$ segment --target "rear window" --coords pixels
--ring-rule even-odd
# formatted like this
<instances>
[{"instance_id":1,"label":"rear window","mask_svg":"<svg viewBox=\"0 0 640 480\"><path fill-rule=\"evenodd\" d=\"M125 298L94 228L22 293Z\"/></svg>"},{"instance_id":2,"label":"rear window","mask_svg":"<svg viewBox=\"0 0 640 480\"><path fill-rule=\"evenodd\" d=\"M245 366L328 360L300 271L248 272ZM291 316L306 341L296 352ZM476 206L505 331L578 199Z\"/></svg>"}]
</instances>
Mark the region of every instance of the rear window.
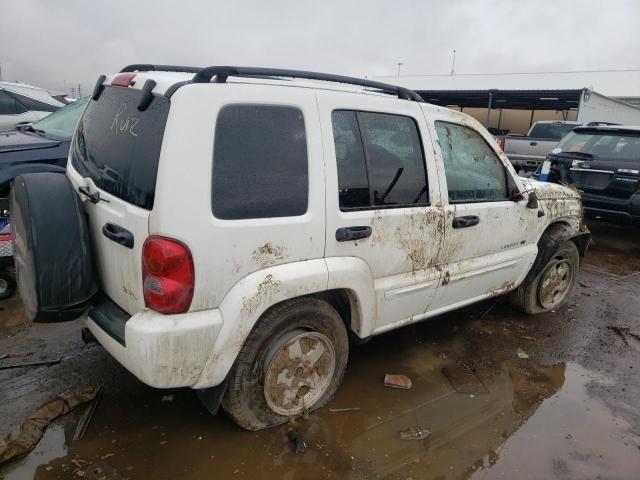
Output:
<instances>
[{"instance_id":1,"label":"rear window","mask_svg":"<svg viewBox=\"0 0 640 480\"><path fill-rule=\"evenodd\" d=\"M148 108L144 112L137 109L141 94L139 90L116 87L106 87L97 101L91 100L79 123L71 155L72 166L82 175L91 178L99 188L129 203L149 210L153 208L157 172L161 146L170 104L168 98L156 96Z\"/></svg>"},{"instance_id":2,"label":"rear window","mask_svg":"<svg viewBox=\"0 0 640 480\"><path fill-rule=\"evenodd\" d=\"M298 108L266 105L229 105L220 111L215 132L212 189L212 207L214 215L221 219L242 219L296 216L304 214L307 209L309 184L306 134L303 114Z\"/></svg>"},{"instance_id":3,"label":"rear window","mask_svg":"<svg viewBox=\"0 0 640 480\"><path fill-rule=\"evenodd\" d=\"M616 132L578 130L571 133L564 138L552 153L579 153L597 159L632 160L640 160L640 131L636 134L629 132L628 134Z\"/></svg>"},{"instance_id":4,"label":"rear window","mask_svg":"<svg viewBox=\"0 0 640 480\"><path fill-rule=\"evenodd\" d=\"M529 136L537 138L542 138L555 139L559 140L573 130L577 125L573 124L549 123L537 123L533 128L529 135Z\"/></svg>"}]
</instances>

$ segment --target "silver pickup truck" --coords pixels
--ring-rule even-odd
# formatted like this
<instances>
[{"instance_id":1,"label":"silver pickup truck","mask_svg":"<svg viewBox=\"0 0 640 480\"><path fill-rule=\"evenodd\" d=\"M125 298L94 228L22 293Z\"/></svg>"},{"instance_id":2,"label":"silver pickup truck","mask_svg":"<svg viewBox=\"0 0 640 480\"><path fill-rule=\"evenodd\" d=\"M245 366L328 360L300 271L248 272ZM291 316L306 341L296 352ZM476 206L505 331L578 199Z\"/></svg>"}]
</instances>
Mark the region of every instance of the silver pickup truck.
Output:
<instances>
[{"instance_id":1,"label":"silver pickup truck","mask_svg":"<svg viewBox=\"0 0 640 480\"><path fill-rule=\"evenodd\" d=\"M545 158L557 145L561 139L575 127L582 124L578 122L568 121L538 121L532 126L527 134L523 136L517 135L509 135L504 138L504 151L517 172L523 172L535 171Z\"/></svg>"}]
</instances>

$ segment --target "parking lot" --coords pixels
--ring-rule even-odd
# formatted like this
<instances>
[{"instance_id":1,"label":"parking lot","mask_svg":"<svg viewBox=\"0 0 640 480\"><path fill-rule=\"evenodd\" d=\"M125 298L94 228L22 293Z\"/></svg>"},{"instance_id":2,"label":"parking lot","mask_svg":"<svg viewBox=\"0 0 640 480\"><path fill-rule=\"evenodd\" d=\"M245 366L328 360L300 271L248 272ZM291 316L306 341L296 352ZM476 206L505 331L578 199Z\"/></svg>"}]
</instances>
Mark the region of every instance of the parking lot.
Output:
<instances>
[{"instance_id":1,"label":"parking lot","mask_svg":"<svg viewBox=\"0 0 640 480\"><path fill-rule=\"evenodd\" d=\"M201 406L192 390L157 390L144 386L98 346L81 343L79 322L26 326L18 297L1 304L3 321L0 353L11 355L2 364L63 357L58 365L0 370L0 433L4 437L38 407L60 393L103 384L105 391L82 441L71 440L85 405L51 423L41 441L30 454L2 466L0 475L7 479L102 478L256 478L397 478L401 479L584 478L635 479L640 468L640 380L637 373L640 355L640 324L637 293L640 282L640 230L591 221L595 243L584 262L577 288L567 307L531 318L513 311L504 297L488 301L351 346L349 368L336 397L317 412L286 425L254 433L241 430L221 413L212 418ZM386 388L382 382L386 373L406 374L414 385L408 390ZM296 453L288 431L295 431L306 444L305 452Z\"/></svg>"}]
</instances>

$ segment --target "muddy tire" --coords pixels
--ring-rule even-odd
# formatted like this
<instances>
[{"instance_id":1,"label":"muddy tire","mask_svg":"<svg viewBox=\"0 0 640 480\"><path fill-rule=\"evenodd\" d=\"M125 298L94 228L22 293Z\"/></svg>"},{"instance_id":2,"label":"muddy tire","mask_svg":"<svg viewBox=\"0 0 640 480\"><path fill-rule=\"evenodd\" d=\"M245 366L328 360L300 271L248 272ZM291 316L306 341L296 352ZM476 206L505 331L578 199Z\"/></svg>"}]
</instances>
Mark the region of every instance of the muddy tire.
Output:
<instances>
[{"instance_id":1,"label":"muddy tire","mask_svg":"<svg viewBox=\"0 0 640 480\"><path fill-rule=\"evenodd\" d=\"M75 319L82 313L97 290L87 224L78 197L67 177L62 174L48 172L27 174L16 177L10 195L11 224L17 281L27 317L34 322L61 322Z\"/></svg>"},{"instance_id":2,"label":"muddy tire","mask_svg":"<svg viewBox=\"0 0 640 480\"><path fill-rule=\"evenodd\" d=\"M326 302L312 298L302 298L286 302L269 310L257 323L243 346L229 375L227 389L221 405L234 421L247 430L257 430L284 423L303 414L321 407L333 397L344 376L348 357L348 340L346 328L338 312Z\"/></svg>"},{"instance_id":3,"label":"muddy tire","mask_svg":"<svg viewBox=\"0 0 640 480\"><path fill-rule=\"evenodd\" d=\"M546 261L543 267L535 274L530 273L519 288L510 294L511 305L518 310L531 315L550 311L561 307L566 301L573 291L577 280L580 262L579 252L573 241L568 240L558 242L553 252ZM562 232L554 230L546 239L540 240L542 244L554 243L554 236L558 236ZM540 250L539 255L544 254L544 250Z\"/></svg>"},{"instance_id":4,"label":"muddy tire","mask_svg":"<svg viewBox=\"0 0 640 480\"><path fill-rule=\"evenodd\" d=\"M0 270L0 300L8 299L13 295L17 287L16 281L14 277L8 271L4 270Z\"/></svg>"}]
</instances>

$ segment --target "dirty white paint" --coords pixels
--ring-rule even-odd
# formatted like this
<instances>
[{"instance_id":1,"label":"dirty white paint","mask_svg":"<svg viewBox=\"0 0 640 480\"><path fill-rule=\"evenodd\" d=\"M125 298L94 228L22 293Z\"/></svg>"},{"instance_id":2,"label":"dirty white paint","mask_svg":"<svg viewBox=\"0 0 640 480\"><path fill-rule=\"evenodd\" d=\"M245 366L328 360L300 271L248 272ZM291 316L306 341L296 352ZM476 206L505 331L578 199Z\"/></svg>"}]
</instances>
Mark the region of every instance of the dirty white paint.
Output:
<instances>
[{"instance_id":1,"label":"dirty white paint","mask_svg":"<svg viewBox=\"0 0 640 480\"><path fill-rule=\"evenodd\" d=\"M149 310L145 310L133 316L127 321L125 329L126 348L112 338L90 319L86 319L87 325L98 341L124 366L146 384L158 388L170 388L192 386L196 383L214 347L214 343L222 327L222 316L219 310L213 309L207 311L176 315L164 315Z\"/></svg>"},{"instance_id":2,"label":"dirty white paint","mask_svg":"<svg viewBox=\"0 0 640 480\"><path fill-rule=\"evenodd\" d=\"M154 209L150 213L109 197L111 204L87 205L102 283L108 295L133 315L125 329L126 349L89 320L89 327L101 343L124 365L144 382L157 387L211 387L223 381L256 322L269 307L292 298L333 289L343 289L351 300L352 328L359 337L374 335L516 288L523 280L536 257L538 240L550 223L561 222L577 231L581 222L581 207L578 194L564 187L520 179L492 136L476 121L463 113L373 93L355 93L358 88L250 80L225 84L192 84L178 90L172 98L160 159ZM307 213L296 217L228 221L214 218L211 207L211 175L216 114L226 105L236 103L273 104L297 107L304 115L309 163L309 197ZM429 206L343 212L339 209L338 184L331 114L336 108L390 113L412 117L420 131L428 179ZM499 157L510 180L523 195L518 200L480 203L449 204L441 147L433 124L438 120L456 123L476 130ZM143 309L139 248L150 233L175 238L188 246L193 256L196 282L190 313L168 317ZM103 238L99 230L106 221L113 221L135 233L136 247L130 251ZM369 225L374 233L367 239L337 243L335 235L337 228ZM470 228L452 229L454 217L476 215L480 224ZM528 195L535 189L539 200L539 209L527 208ZM166 88L161 71L140 76L156 79ZM69 174L76 186L84 182L72 169Z\"/></svg>"}]
</instances>

